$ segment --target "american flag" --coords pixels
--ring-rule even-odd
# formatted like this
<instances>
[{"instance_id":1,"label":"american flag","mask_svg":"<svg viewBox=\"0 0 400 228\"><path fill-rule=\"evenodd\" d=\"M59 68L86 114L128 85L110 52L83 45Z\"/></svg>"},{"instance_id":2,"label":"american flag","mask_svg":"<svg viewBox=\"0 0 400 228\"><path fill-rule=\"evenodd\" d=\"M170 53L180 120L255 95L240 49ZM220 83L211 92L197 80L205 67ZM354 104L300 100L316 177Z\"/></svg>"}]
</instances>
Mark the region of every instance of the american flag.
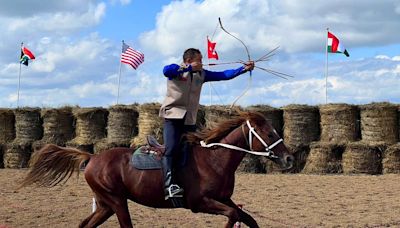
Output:
<instances>
[{"instance_id":1,"label":"american flag","mask_svg":"<svg viewBox=\"0 0 400 228\"><path fill-rule=\"evenodd\" d=\"M131 48L131 47L123 42L122 48L121 61L123 63L128 64L134 68L135 69L142 63L144 62L144 54Z\"/></svg>"}]
</instances>

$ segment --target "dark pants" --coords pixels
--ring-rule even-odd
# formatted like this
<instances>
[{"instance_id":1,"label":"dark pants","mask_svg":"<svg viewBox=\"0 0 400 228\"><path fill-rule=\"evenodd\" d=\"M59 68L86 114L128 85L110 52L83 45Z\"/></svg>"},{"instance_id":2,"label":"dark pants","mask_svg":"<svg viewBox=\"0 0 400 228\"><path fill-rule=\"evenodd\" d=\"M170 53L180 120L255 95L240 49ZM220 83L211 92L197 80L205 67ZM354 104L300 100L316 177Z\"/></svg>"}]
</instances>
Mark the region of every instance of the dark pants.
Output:
<instances>
[{"instance_id":1,"label":"dark pants","mask_svg":"<svg viewBox=\"0 0 400 228\"><path fill-rule=\"evenodd\" d=\"M196 125L185 125L184 123L184 119L165 119L164 124L164 128L163 135L165 147L165 156L170 157L174 157L174 156L182 151L181 148L181 139L184 133L193 132L196 130Z\"/></svg>"},{"instance_id":2,"label":"dark pants","mask_svg":"<svg viewBox=\"0 0 400 228\"><path fill-rule=\"evenodd\" d=\"M174 187L173 182L172 167L177 154L182 152L183 150L187 150L185 147L182 151L181 145L187 147L186 143L182 144L181 140L184 133L197 130L195 125L184 125L184 119L165 119L164 124L164 129L163 133L165 149L165 154L161 161L163 166L164 184L164 191L167 199L170 197L174 197L175 194L171 192L176 192L176 196L183 191L179 186L175 186L175 187L172 191L170 187ZM186 153L184 153L182 159L182 164L186 163Z\"/></svg>"}]
</instances>

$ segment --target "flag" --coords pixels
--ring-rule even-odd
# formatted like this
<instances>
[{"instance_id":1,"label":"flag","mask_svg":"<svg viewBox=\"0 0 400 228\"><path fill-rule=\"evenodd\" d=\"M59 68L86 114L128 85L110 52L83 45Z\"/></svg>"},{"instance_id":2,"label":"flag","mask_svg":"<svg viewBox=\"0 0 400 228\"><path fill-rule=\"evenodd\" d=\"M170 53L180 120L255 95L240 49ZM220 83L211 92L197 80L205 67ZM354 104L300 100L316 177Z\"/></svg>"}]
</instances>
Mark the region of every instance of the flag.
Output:
<instances>
[{"instance_id":1,"label":"flag","mask_svg":"<svg viewBox=\"0 0 400 228\"><path fill-rule=\"evenodd\" d=\"M334 35L328 31L328 48L327 46L328 52L333 53L342 53L349 57L349 53L347 51L340 42L338 38Z\"/></svg>"},{"instance_id":2,"label":"flag","mask_svg":"<svg viewBox=\"0 0 400 228\"><path fill-rule=\"evenodd\" d=\"M144 54L131 48L131 47L123 42L122 48L121 61L123 63L127 64L131 66L136 70L140 64L144 62Z\"/></svg>"},{"instance_id":3,"label":"flag","mask_svg":"<svg viewBox=\"0 0 400 228\"><path fill-rule=\"evenodd\" d=\"M217 60L218 60L218 55L216 51L215 50L216 43L211 42L208 38L207 36L208 46L207 44L208 48L208 59L212 59L213 58Z\"/></svg>"},{"instance_id":4,"label":"flag","mask_svg":"<svg viewBox=\"0 0 400 228\"><path fill-rule=\"evenodd\" d=\"M27 48L23 46L21 48L21 52L20 63L24 64L24 65L28 66L28 61L31 60L35 59L35 57L31 51Z\"/></svg>"}]
</instances>

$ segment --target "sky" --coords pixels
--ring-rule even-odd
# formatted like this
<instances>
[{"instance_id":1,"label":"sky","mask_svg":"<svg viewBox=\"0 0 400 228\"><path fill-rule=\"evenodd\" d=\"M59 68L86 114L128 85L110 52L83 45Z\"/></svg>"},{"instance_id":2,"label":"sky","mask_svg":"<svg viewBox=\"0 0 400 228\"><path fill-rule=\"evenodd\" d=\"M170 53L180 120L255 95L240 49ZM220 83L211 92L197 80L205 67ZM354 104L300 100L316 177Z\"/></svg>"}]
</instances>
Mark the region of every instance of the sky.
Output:
<instances>
[{"instance_id":1,"label":"sky","mask_svg":"<svg viewBox=\"0 0 400 228\"><path fill-rule=\"evenodd\" d=\"M18 106L43 107L59 107L67 105L78 105L82 107L108 107L116 104L118 95L118 83L120 79L119 104L162 102L166 92L166 79L162 74L163 66L174 63L181 64L183 51L192 47L200 49L203 54L203 63L218 63L247 60L247 54L242 44L218 28L219 16L227 30L242 40L248 46L251 59L255 60L274 48L280 47L269 61L255 63L259 66L292 75L288 80L280 78L257 69L250 75L246 73L232 80L204 84L200 104L230 104L249 87L245 95L238 100L237 104L243 106L262 104L280 107L291 104L301 104L316 105L328 103L366 104L373 102L385 102L400 103L400 0L340 0L334 1L312 0L297 1L287 0L206 0L202 1L188 0L177 1L155 0L66 0L62 1L40 0L2 0L0 10L0 108L14 108ZM145 54L145 62L136 70L122 63L120 75L120 58L122 41ZM342 45L348 50L350 57L336 53L328 53L328 77L326 77L326 45L327 29L338 37ZM37 57L26 66L19 63L21 41ZM208 35L216 44L219 60L208 60L206 54L206 39ZM237 68L240 64L204 67L214 71ZM20 85L18 102L18 85Z\"/></svg>"}]
</instances>

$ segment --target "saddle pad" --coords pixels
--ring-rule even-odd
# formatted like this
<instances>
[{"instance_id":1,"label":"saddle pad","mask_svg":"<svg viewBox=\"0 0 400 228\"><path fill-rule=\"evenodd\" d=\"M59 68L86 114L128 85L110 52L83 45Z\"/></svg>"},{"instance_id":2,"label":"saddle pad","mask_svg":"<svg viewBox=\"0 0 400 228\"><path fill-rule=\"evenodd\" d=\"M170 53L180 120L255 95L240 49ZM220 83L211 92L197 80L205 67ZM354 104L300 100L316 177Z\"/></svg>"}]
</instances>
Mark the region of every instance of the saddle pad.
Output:
<instances>
[{"instance_id":1,"label":"saddle pad","mask_svg":"<svg viewBox=\"0 0 400 228\"><path fill-rule=\"evenodd\" d=\"M152 154L146 153L142 153L142 147L139 147L133 154L131 159L132 163L135 168L143 170L154 169L161 169L162 167L161 162L157 157L157 156Z\"/></svg>"}]
</instances>

